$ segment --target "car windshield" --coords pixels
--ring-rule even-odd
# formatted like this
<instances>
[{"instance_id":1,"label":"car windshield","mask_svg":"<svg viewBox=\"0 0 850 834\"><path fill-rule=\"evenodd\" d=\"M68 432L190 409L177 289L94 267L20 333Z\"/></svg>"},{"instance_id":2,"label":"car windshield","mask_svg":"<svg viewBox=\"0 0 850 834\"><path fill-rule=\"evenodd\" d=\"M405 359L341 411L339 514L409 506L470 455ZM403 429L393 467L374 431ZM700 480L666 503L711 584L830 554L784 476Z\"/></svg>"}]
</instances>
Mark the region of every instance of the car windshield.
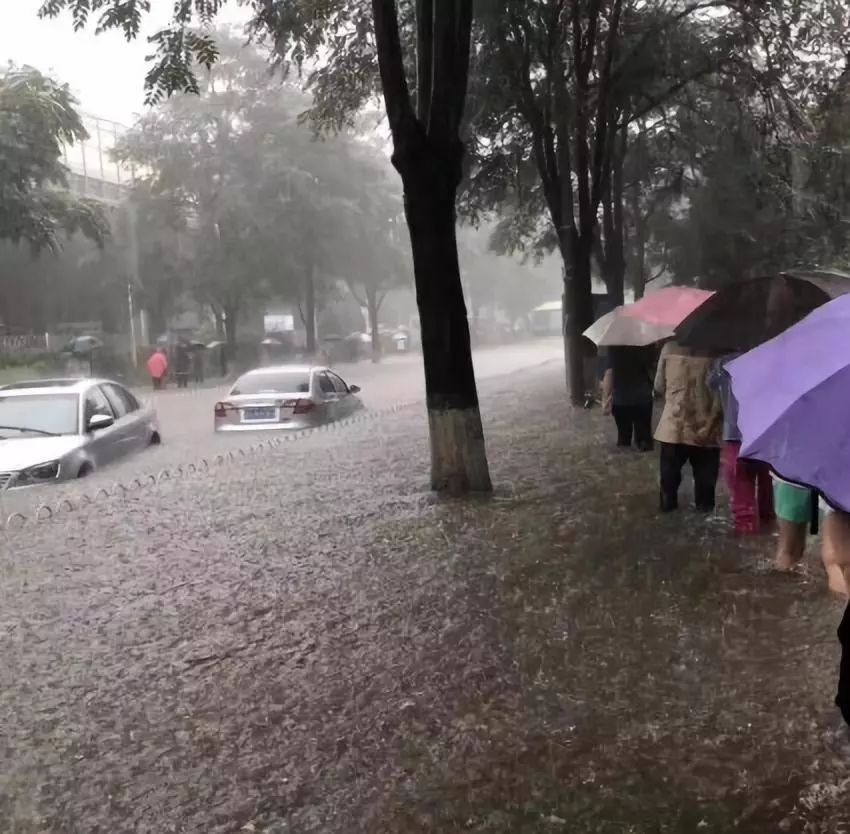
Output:
<instances>
[{"instance_id":1,"label":"car windshield","mask_svg":"<svg viewBox=\"0 0 850 834\"><path fill-rule=\"evenodd\" d=\"M77 394L41 394L5 396L0 391L0 437L9 437L29 434L42 435L48 434L65 435L78 433L78 409L79 399Z\"/></svg>"},{"instance_id":2,"label":"car windshield","mask_svg":"<svg viewBox=\"0 0 850 834\"><path fill-rule=\"evenodd\" d=\"M231 395L246 395L270 393L278 394L289 393L308 393L310 389L310 382L309 373L302 371L279 371L247 374L236 381L231 391Z\"/></svg>"}]
</instances>

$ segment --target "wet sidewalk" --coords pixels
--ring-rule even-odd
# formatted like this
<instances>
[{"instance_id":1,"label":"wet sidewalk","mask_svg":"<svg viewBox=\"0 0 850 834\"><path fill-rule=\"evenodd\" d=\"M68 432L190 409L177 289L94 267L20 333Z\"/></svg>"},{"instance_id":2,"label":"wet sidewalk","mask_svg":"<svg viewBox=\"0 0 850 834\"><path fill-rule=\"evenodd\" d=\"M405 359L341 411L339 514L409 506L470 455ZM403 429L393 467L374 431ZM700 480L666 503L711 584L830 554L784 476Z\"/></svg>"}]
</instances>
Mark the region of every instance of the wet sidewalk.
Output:
<instances>
[{"instance_id":1,"label":"wet sidewalk","mask_svg":"<svg viewBox=\"0 0 850 834\"><path fill-rule=\"evenodd\" d=\"M721 524L688 512L657 518L655 458L611 450L611 428L596 411L574 411L564 402L562 369L550 367L484 383L482 390L496 497L486 501L436 503L426 491L428 454L424 416L417 408L342 432L311 437L217 474L181 479L0 538L0 830L14 832L477 832L841 832L848 814L847 742L832 704L839 652L835 632L842 605L827 596L815 561L803 578L776 575L767 570L770 540L738 543Z\"/></svg>"}]
</instances>

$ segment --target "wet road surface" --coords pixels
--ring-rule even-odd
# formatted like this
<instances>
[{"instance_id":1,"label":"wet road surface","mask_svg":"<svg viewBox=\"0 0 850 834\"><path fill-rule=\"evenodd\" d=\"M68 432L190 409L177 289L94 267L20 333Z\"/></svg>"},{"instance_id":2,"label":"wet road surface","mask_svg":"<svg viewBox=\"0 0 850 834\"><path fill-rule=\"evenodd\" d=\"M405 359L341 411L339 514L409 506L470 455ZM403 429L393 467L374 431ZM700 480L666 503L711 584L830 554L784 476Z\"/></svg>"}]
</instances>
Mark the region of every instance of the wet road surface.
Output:
<instances>
[{"instance_id":1,"label":"wet road surface","mask_svg":"<svg viewBox=\"0 0 850 834\"><path fill-rule=\"evenodd\" d=\"M424 418L418 407L301 441L228 468L226 479L198 473L0 536L0 830L19 832L512 832L847 832L849 744L832 704L841 605L828 597L815 560L801 577L777 576L766 570L770 539L739 543L722 522L683 511L658 519L654 456L611 451L612 429L596 412L571 411L562 400L562 369L550 368L481 384L496 495L487 501L437 502L426 492L428 456Z\"/></svg>"}]
</instances>

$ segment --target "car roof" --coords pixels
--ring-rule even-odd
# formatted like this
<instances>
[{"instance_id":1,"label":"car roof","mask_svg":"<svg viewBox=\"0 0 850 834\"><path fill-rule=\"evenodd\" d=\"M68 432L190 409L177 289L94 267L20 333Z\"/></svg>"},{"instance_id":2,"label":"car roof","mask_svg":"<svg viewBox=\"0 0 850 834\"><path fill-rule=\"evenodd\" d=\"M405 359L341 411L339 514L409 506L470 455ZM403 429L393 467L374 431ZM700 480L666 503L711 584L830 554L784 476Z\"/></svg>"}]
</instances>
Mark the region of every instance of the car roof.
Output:
<instances>
[{"instance_id":1,"label":"car roof","mask_svg":"<svg viewBox=\"0 0 850 834\"><path fill-rule=\"evenodd\" d=\"M93 386L112 382L111 380L96 378L58 378L54 379L48 379L21 381L0 386L0 392L3 396L34 395L80 394Z\"/></svg>"},{"instance_id":2,"label":"car roof","mask_svg":"<svg viewBox=\"0 0 850 834\"><path fill-rule=\"evenodd\" d=\"M288 372L293 373L301 373L307 375L313 373L323 372L330 369L323 366L299 365L274 365L253 369L242 374L242 376L248 376L270 374L276 374Z\"/></svg>"}]
</instances>

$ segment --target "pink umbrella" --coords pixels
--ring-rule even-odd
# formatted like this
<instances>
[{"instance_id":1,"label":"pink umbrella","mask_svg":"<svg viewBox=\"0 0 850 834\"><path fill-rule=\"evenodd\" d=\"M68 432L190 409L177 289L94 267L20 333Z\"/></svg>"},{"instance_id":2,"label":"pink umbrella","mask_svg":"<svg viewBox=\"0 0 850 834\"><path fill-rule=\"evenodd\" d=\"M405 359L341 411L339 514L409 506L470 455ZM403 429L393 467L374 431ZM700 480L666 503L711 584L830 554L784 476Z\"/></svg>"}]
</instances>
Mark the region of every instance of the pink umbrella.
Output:
<instances>
[{"instance_id":1,"label":"pink umbrella","mask_svg":"<svg viewBox=\"0 0 850 834\"><path fill-rule=\"evenodd\" d=\"M664 327L675 328L690 314L708 300L715 293L708 291L689 287L671 286L650 293L639 300L622 308L622 315L639 319L647 323Z\"/></svg>"}]
</instances>

